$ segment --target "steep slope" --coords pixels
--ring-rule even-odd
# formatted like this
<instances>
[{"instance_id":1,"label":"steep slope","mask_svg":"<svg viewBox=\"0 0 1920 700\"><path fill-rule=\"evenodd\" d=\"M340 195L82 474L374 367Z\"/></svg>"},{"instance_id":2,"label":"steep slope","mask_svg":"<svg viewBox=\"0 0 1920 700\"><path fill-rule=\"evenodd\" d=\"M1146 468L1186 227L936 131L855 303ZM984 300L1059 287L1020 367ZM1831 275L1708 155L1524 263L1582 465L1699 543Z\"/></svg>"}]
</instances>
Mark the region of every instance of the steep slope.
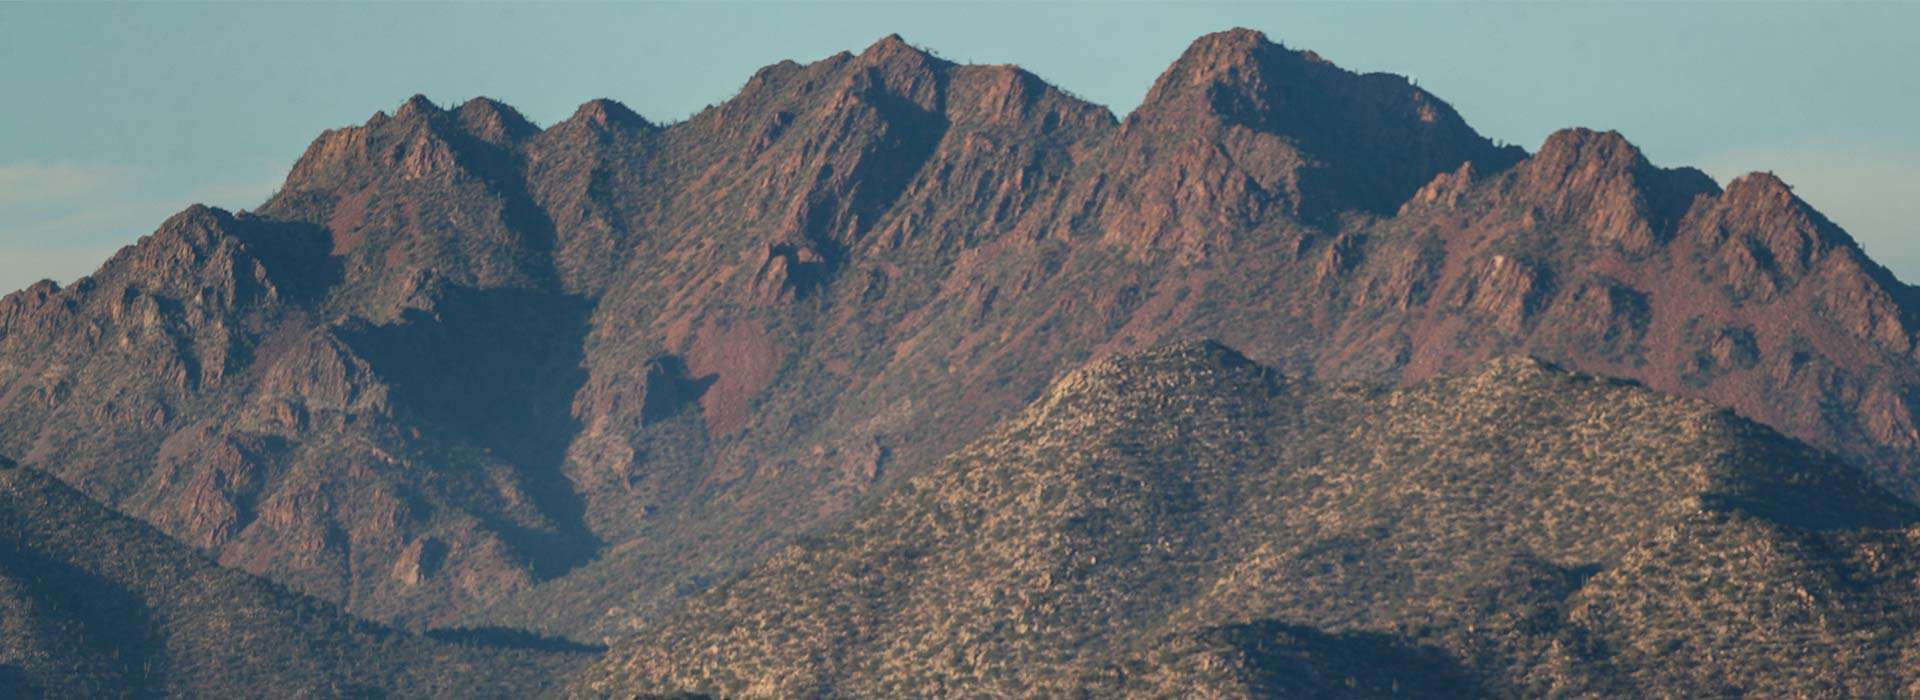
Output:
<instances>
[{"instance_id":1,"label":"steep slope","mask_svg":"<svg viewBox=\"0 0 1920 700\"><path fill-rule=\"evenodd\" d=\"M190 209L68 290L43 283L0 300L0 448L222 560L373 617L413 625L495 622L588 638L620 635L629 619L773 551L794 534L843 516L1020 409L1048 379L1087 360L1191 335L1213 335L1297 377L1414 381L1516 351L1718 404L1847 458L1902 495L1920 494L1918 297L1770 175L1719 185L1694 170L1656 167L1619 135L1570 128L1529 154L1481 138L1442 100L1391 74L1355 74L1240 29L1196 39L1124 121L1015 67L954 64L889 36L859 52L764 67L733 98L674 125L655 124L605 99L544 130L484 97L447 109L420 98L314 140L279 192L254 215Z\"/></svg>"},{"instance_id":2,"label":"steep slope","mask_svg":"<svg viewBox=\"0 0 1920 700\"><path fill-rule=\"evenodd\" d=\"M351 619L333 607L244 574L226 570L146 526L108 511L49 477L0 458L0 631L0 692L10 697L244 697L289 696L522 697L545 690L553 680L591 657L579 652L434 641Z\"/></svg>"},{"instance_id":3,"label":"steep slope","mask_svg":"<svg viewBox=\"0 0 1920 700\"><path fill-rule=\"evenodd\" d=\"M670 577L680 591L700 584L674 569L705 557L724 567L740 542L771 542L764 522L820 522L971 438L1033 396L1030 390L1073 363L1191 333L1216 335L1295 375L1416 380L1513 351L1719 403L1798 437L1841 452L1902 494L1913 495L1917 366L1913 346L1915 295L1770 175L1745 177L1724 191L1697 171L1655 167L1619 134L1566 129L1524 160L1473 135L1440 101L1388 76L1355 76L1241 31L1201 38L1160 81L1151 100L1117 129L1096 131L1021 172L1031 204L1011 221L988 220L955 251L907 242L792 267L747 254L747 263L808 271L806 296L767 302L745 284L716 286L717 301L669 291L603 300L600 315L653 323L591 349L582 424L607 427L574 444L575 479L590 503L649 515L645 525L594 565L497 606L491 619L576 634L607 634L659 598L630 584ZM643 396L610 389L643 385L642 374L663 380L688 410L648 421ZM898 204L879 228L938 231L924 204ZM573 601L613 617L568 619L547 613ZM636 267L630 280L685 290L684 277L651 278ZM921 192L945 168L920 170L904 192ZM666 300L656 310L626 310L639 298ZM647 348L607 365L619 346Z\"/></svg>"},{"instance_id":4,"label":"steep slope","mask_svg":"<svg viewBox=\"0 0 1920 700\"><path fill-rule=\"evenodd\" d=\"M1083 179L1074 205L1099 212L1097 234L1141 252L1164 249L1189 262L1219 251L1228 239L1264 235L1290 236L1298 232L1263 230L1282 220L1322 224L1347 211L1390 213L1435 175L1470 163L1481 170L1499 170L1525 156L1518 147L1497 148L1476 133L1443 101L1398 76L1386 74L1355 75L1311 53L1288 50L1249 30L1239 29L1205 36L1194 42L1156 82L1103 158L1096 177Z\"/></svg>"},{"instance_id":5,"label":"steep slope","mask_svg":"<svg viewBox=\"0 0 1920 700\"><path fill-rule=\"evenodd\" d=\"M1888 694L1915 680L1904 662L1920 632L1920 604L1902 578L1917 571L1908 556L1920 512L1828 457L1711 406L1514 357L1402 389L1328 388L1287 380L1214 342L1196 342L1093 364L1064 378L1025 411L843 525L792 546L751 572L694 598L685 609L649 622L574 688L586 696L683 689L739 697L1079 695L1495 694L1720 695L1732 692Z\"/></svg>"},{"instance_id":6,"label":"steep slope","mask_svg":"<svg viewBox=\"0 0 1920 700\"><path fill-rule=\"evenodd\" d=\"M0 346L7 359L0 375L0 445L94 497L235 565L377 617L431 620L463 607L492 602L590 550L591 538L565 520L565 487L551 471L563 445L540 442L561 421L579 350L567 341L585 314L578 305L527 292L481 290L430 283L413 290L407 307L383 323L339 311L364 298L342 292L345 259L328 253L328 229L197 207L184 211L68 289L44 284L7 298L0 313Z\"/></svg>"}]
</instances>

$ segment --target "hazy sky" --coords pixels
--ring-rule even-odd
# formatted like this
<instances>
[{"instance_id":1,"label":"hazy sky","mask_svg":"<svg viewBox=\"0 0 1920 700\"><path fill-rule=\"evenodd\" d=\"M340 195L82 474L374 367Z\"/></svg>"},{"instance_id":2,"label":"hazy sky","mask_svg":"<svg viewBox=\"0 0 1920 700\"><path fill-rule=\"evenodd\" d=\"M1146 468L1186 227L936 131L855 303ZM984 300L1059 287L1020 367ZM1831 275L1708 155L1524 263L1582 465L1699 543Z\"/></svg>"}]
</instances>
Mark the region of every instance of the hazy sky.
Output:
<instances>
[{"instance_id":1,"label":"hazy sky","mask_svg":"<svg viewBox=\"0 0 1920 700\"><path fill-rule=\"evenodd\" d=\"M1312 49L1350 69L1401 72L1450 102L1483 134L1533 149L1556 128L1575 125L1621 130L1660 165L1696 164L1723 181L1751 169L1776 171L1908 282L1920 277L1920 3L1509 4L1505 3L1337 4L1004 4L288 5L44 5L0 3L0 292L46 277L69 282L191 202L246 209L263 201L303 149L322 129L354 124L419 92L444 105L482 94L511 103L541 126L558 121L587 99L612 96L658 122L677 120L731 95L756 68L782 59L813 60L843 49L858 50L889 32L963 63L1019 63L1052 82L1124 115L1194 36L1234 26L1250 26L1289 46Z\"/></svg>"}]
</instances>

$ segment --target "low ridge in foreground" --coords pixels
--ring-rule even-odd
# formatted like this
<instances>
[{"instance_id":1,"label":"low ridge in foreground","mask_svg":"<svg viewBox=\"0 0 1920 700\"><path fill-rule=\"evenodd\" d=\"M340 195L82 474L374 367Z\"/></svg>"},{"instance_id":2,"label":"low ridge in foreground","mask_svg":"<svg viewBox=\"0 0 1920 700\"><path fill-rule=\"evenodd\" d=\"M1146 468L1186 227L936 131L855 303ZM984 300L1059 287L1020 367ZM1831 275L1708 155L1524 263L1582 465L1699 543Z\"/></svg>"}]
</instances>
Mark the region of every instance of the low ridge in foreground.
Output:
<instances>
[{"instance_id":1,"label":"low ridge in foreground","mask_svg":"<svg viewBox=\"0 0 1920 700\"><path fill-rule=\"evenodd\" d=\"M1325 387L1288 380L1215 342L1194 342L1093 364L1066 376L1026 410L837 529L790 547L765 564L655 621L585 675L574 690L584 697L686 691L734 697L1091 696L1666 695L1719 696L1748 690L1793 695L1892 695L1916 679L1920 512L1829 457L1710 405L1514 357L1402 388Z\"/></svg>"},{"instance_id":2,"label":"low ridge in foreground","mask_svg":"<svg viewBox=\"0 0 1920 700\"><path fill-rule=\"evenodd\" d=\"M201 555L146 526L109 511L44 474L0 458L0 697L525 697L545 691L554 680L589 658L578 651L495 646L421 638L350 618L334 607L245 574L221 569Z\"/></svg>"}]
</instances>

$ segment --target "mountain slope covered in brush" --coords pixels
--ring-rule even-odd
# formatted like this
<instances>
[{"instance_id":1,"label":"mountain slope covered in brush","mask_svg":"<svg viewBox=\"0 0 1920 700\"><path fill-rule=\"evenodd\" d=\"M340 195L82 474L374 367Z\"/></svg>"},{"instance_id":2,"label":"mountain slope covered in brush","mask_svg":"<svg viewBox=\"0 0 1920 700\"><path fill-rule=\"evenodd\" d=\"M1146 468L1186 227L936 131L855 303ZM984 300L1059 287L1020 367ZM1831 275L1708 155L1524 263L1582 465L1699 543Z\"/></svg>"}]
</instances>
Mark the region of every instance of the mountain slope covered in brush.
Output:
<instances>
[{"instance_id":1,"label":"mountain slope covered in brush","mask_svg":"<svg viewBox=\"0 0 1920 700\"><path fill-rule=\"evenodd\" d=\"M1012 66L956 65L890 36L860 52L765 67L727 102L667 126L600 99L545 129L487 98L444 109L422 98L314 140L276 195L251 214L188 209L69 288L45 282L0 300L0 449L218 558L371 617L413 625L500 623L587 638L623 636L628 622L889 490L1031 401L1036 388L1083 361L1195 334L1218 337L1295 377L1413 381L1514 352L1712 402L1846 457L1898 494L1920 494L1920 319L1914 294L1776 178L1758 173L1721 186L1694 170L1655 167L1619 134L1567 129L1530 153L1483 139L1442 100L1393 75L1354 73L1237 29L1198 38L1124 120Z\"/></svg>"},{"instance_id":2,"label":"mountain slope covered in brush","mask_svg":"<svg viewBox=\"0 0 1920 700\"><path fill-rule=\"evenodd\" d=\"M248 575L220 568L200 554L137 522L115 514L49 477L0 458L0 697L523 697L544 691L590 656L581 652L430 640L350 618L334 607Z\"/></svg>"},{"instance_id":3,"label":"mountain slope covered in brush","mask_svg":"<svg viewBox=\"0 0 1920 700\"><path fill-rule=\"evenodd\" d=\"M1065 376L1027 409L839 527L806 539L670 614L651 620L574 686L580 696L683 690L733 697L986 697L1561 696L1895 695L1917 680L1910 661L1920 652L1920 599L1913 587L1920 511L1828 456L1712 406L1515 357L1396 389L1365 385L1337 388L1290 380L1216 343L1196 342L1100 362Z\"/></svg>"}]
</instances>

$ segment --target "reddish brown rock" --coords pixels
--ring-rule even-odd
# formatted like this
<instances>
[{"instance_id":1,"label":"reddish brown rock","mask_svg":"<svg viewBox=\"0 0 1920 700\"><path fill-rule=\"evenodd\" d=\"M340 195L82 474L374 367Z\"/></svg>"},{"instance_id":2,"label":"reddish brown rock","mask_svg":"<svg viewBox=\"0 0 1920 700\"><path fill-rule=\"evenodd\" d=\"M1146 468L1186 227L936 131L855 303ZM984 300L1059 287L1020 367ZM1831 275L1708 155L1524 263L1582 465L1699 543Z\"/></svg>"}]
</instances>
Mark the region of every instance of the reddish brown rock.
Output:
<instances>
[{"instance_id":1,"label":"reddish brown rock","mask_svg":"<svg viewBox=\"0 0 1920 700\"><path fill-rule=\"evenodd\" d=\"M591 636L618 628L607 609L639 606L743 562L917 473L1086 359L1207 334L1297 376L1413 379L1516 352L1714 402L1848 457L1906 495L1920 493L1915 431L1920 295L1867 258L1849 237L1769 175L1718 186L1695 170L1657 167L1619 134L1573 129L1554 134L1534 155L1484 140L1441 100L1395 75L1354 73L1239 29L1198 39L1123 122L1015 67L955 65L890 36L860 52L762 68L732 99L665 127L603 100L542 131L491 99L443 110L422 98L315 140L259 216L190 209L71 288L42 284L0 299L0 448L233 563L385 619L442 623L493 606L490 619Z\"/></svg>"}]
</instances>

